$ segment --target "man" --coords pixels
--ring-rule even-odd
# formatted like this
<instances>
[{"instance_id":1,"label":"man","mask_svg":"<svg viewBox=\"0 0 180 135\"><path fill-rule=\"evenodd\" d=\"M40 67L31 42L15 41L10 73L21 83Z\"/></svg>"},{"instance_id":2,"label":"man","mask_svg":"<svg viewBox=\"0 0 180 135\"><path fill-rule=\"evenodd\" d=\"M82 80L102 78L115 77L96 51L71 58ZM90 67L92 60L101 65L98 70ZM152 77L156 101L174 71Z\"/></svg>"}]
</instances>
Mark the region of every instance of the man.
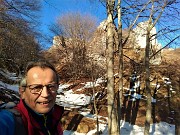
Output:
<instances>
[{"instance_id":1,"label":"man","mask_svg":"<svg viewBox=\"0 0 180 135\"><path fill-rule=\"evenodd\" d=\"M14 116L11 112L7 111L4 111L0 112L0 135L6 135L15 134L19 133L17 134L39 135L62 135L63 133L60 123L60 120L64 110L63 107L61 107L55 104L56 97L59 84L59 80L58 75L54 67L49 63L45 61L38 61L36 62L32 62L28 64L25 70L24 78L21 80L19 89L20 97L20 101L14 109L14 110L18 110L22 119L23 123L22 126L26 127L25 128L25 133L20 131L23 127L19 127L15 124L19 123L12 117ZM18 130L17 128L21 128L21 129Z\"/></svg>"}]
</instances>

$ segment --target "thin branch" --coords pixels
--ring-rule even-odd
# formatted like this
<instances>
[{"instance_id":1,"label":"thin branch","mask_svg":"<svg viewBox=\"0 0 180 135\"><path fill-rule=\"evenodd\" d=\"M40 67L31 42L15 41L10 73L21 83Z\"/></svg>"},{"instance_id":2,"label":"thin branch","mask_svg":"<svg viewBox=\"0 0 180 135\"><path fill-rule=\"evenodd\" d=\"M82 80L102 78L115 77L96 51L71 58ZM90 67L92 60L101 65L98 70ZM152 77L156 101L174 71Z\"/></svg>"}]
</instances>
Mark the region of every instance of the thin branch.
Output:
<instances>
[{"instance_id":1,"label":"thin branch","mask_svg":"<svg viewBox=\"0 0 180 135\"><path fill-rule=\"evenodd\" d=\"M180 35L178 36L172 40L166 45L156 52L150 57L150 59L158 53L163 49L170 45L172 43L177 39L180 37Z\"/></svg>"}]
</instances>

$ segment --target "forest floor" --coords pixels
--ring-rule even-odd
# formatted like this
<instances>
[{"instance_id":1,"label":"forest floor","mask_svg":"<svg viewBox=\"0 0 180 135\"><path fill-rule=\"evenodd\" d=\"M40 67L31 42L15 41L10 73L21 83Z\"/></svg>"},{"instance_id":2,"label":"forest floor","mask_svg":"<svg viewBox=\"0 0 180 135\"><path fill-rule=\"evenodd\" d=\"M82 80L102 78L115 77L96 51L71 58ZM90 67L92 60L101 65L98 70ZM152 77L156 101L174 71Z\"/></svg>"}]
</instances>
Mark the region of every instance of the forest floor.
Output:
<instances>
[{"instance_id":1,"label":"forest floor","mask_svg":"<svg viewBox=\"0 0 180 135\"><path fill-rule=\"evenodd\" d=\"M168 94L166 89L160 91L156 98L156 102L152 102L152 119L151 124L153 123L166 122L174 125L176 119L175 112L178 112L179 108L180 99L176 98L177 105L175 102L175 100L167 96L167 94ZM63 118L63 128L66 130L71 130L80 132L86 132L90 130L94 129L97 122L96 120L88 119L88 118L81 115L82 110L87 109L88 109L91 115L95 114L95 111L93 103L92 104L76 109L65 110L65 112ZM132 125L136 125L142 127L144 127L146 116L146 101L145 97L140 99L134 100L134 101L129 99L132 99L128 96L123 98L123 105L121 111L122 115L121 116L121 120L125 120L123 121L128 122ZM99 91L104 94L100 100L96 100L97 114L98 116L102 116L99 120L99 121L103 121L103 123L107 123L108 112L107 103L107 92L102 92L105 90L103 90L99 87L100 88L96 88L95 92ZM87 94L92 92L92 88L91 90L90 88L79 91L79 88L82 87L82 83L79 82L79 86L76 82L76 85L72 86L71 87L74 93L81 94ZM82 125L88 125L87 127L83 127L83 129L82 130Z\"/></svg>"}]
</instances>

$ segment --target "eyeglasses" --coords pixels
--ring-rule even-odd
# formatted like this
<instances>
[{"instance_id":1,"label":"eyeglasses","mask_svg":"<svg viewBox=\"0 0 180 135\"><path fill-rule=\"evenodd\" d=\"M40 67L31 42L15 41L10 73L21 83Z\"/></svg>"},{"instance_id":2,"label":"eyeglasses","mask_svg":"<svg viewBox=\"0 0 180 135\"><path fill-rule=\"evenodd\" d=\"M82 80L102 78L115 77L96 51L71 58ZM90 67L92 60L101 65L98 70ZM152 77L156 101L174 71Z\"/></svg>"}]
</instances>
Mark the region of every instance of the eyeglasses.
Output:
<instances>
[{"instance_id":1,"label":"eyeglasses","mask_svg":"<svg viewBox=\"0 0 180 135\"><path fill-rule=\"evenodd\" d=\"M48 91L53 93L57 91L58 87L58 84L54 83L55 84L48 84L46 85L38 84L26 85L28 86L25 86L29 88L31 93L34 94L41 94L42 91L44 87L46 87Z\"/></svg>"}]
</instances>

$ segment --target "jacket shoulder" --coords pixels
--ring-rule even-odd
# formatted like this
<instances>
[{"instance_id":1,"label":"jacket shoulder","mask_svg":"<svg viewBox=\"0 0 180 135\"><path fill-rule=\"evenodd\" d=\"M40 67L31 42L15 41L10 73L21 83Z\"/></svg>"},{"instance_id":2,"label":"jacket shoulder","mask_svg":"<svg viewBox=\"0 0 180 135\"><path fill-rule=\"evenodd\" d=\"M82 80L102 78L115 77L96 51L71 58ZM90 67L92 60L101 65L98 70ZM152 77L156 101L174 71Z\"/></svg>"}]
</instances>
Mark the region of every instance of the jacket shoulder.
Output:
<instances>
[{"instance_id":1,"label":"jacket shoulder","mask_svg":"<svg viewBox=\"0 0 180 135\"><path fill-rule=\"evenodd\" d=\"M15 135L13 134L20 135L26 135L26 131L22 120L21 114L18 110L14 109L5 109L0 111L3 111L0 114L0 121L1 121L3 121L3 123L1 126L1 122L0 123L0 129L1 127L2 126L6 129L4 129L3 128L1 129L5 131L8 132L8 133L2 133L2 135L12 135L10 134ZM0 130L0 135L1 135L1 131ZM6 122L6 123L4 122L5 120ZM12 133L9 133L10 131Z\"/></svg>"},{"instance_id":2,"label":"jacket shoulder","mask_svg":"<svg viewBox=\"0 0 180 135\"><path fill-rule=\"evenodd\" d=\"M15 125L15 123L13 113L11 113L11 112L7 110L1 109L0 112L0 135L14 135Z\"/></svg>"}]
</instances>

